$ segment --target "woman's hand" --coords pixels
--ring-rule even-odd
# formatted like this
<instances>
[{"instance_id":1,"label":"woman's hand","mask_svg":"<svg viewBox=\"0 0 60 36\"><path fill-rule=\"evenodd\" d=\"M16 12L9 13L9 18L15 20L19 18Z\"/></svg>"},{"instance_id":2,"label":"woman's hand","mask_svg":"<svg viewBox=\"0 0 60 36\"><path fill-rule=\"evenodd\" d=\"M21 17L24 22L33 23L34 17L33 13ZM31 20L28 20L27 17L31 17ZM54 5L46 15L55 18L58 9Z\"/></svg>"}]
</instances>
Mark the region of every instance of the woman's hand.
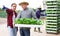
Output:
<instances>
[{"instance_id":1,"label":"woman's hand","mask_svg":"<svg viewBox=\"0 0 60 36\"><path fill-rule=\"evenodd\" d=\"M6 6L5 8L4 4L2 10L6 10L7 8Z\"/></svg>"}]
</instances>

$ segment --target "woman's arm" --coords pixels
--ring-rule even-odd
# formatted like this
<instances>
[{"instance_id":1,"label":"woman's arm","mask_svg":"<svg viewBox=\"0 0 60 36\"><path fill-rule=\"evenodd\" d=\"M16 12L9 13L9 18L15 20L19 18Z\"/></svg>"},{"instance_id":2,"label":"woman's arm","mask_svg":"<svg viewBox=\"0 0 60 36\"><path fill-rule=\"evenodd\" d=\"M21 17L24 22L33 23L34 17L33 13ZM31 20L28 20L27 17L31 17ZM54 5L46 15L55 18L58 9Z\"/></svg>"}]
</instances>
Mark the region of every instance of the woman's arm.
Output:
<instances>
[{"instance_id":1,"label":"woman's arm","mask_svg":"<svg viewBox=\"0 0 60 36\"><path fill-rule=\"evenodd\" d=\"M6 10L7 14L8 12L9 14L13 12L12 10L4 6L3 6L2 10Z\"/></svg>"},{"instance_id":2,"label":"woman's arm","mask_svg":"<svg viewBox=\"0 0 60 36\"><path fill-rule=\"evenodd\" d=\"M42 12L46 11L44 10L46 9L42 10L40 11Z\"/></svg>"}]
</instances>

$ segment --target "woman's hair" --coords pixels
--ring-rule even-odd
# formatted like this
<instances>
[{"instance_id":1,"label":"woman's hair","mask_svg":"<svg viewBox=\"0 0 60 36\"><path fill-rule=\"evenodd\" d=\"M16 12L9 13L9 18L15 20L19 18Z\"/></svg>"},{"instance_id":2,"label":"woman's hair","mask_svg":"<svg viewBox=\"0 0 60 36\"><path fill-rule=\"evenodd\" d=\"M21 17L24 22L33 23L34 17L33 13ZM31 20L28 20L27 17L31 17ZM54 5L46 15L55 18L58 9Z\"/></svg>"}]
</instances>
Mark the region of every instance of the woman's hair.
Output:
<instances>
[{"instance_id":1,"label":"woman's hair","mask_svg":"<svg viewBox=\"0 0 60 36\"><path fill-rule=\"evenodd\" d=\"M41 10L41 8L37 8L40 10Z\"/></svg>"},{"instance_id":2,"label":"woman's hair","mask_svg":"<svg viewBox=\"0 0 60 36\"><path fill-rule=\"evenodd\" d=\"M16 3L12 3L11 6L16 5L18 5Z\"/></svg>"}]
</instances>

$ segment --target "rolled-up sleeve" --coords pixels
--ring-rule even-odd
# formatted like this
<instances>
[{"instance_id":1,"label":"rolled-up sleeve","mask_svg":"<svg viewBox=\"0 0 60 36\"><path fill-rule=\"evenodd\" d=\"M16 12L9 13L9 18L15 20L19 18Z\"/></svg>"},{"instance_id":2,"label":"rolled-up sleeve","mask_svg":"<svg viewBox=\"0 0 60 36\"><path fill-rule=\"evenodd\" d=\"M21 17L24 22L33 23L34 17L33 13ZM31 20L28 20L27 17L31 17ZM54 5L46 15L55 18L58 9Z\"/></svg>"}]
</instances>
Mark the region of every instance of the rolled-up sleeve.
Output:
<instances>
[{"instance_id":1,"label":"rolled-up sleeve","mask_svg":"<svg viewBox=\"0 0 60 36\"><path fill-rule=\"evenodd\" d=\"M10 14L10 13L14 12L10 9L6 9L6 13Z\"/></svg>"}]
</instances>

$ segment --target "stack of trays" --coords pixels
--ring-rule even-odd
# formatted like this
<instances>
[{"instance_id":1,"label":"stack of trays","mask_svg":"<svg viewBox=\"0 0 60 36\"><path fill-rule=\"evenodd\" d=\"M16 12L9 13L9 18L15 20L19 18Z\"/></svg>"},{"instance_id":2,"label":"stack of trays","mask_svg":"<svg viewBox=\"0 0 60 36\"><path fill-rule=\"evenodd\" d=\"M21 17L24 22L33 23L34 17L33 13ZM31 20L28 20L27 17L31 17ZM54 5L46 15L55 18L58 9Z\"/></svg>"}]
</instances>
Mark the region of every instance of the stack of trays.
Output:
<instances>
[{"instance_id":1,"label":"stack of trays","mask_svg":"<svg viewBox=\"0 0 60 36\"><path fill-rule=\"evenodd\" d=\"M47 17L46 24L47 22L46 28L46 32L49 33L58 33L59 31L59 26L58 21L59 19L57 18L60 18L58 15L59 13L60 15L60 13L57 12L59 12L58 9L58 3L57 2L59 1L55 0L47 0L46 2L47 6L47 10L46 11L47 16L46 19Z\"/></svg>"},{"instance_id":2,"label":"stack of trays","mask_svg":"<svg viewBox=\"0 0 60 36\"><path fill-rule=\"evenodd\" d=\"M58 11L57 9L58 13L57 12L58 16L58 22L59 26L58 24L59 30L60 32L60 0L58 0Z\"/></svg>"}]
</instances>

